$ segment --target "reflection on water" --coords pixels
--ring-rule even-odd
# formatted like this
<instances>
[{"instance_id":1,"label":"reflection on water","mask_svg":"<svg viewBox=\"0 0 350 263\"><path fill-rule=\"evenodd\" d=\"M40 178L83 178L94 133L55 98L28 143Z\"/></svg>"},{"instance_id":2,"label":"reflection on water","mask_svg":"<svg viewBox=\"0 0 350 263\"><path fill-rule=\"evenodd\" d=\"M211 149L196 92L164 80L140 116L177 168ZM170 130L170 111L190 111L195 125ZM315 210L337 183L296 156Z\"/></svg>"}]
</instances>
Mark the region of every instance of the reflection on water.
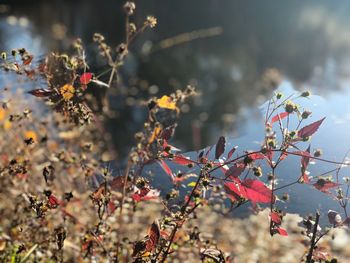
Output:
<instances>
[{"instance_id":1,"label":"reflection on water","mask_svg":"<svg viewBox=\"0 0 350 263\"><path fill-rule=\"evenodd\" d=\"M123 155L133 143L133 133L140 129L145 118L144 109L133 106L135 99L164 94L192 83L197 85L201 95L181 109L184 114L179 124L174 143L184 150L191 150L215 143L220 134L233 138L231 143L240 145L242 150L256 148L264 133L257 107L272 94L271 86L260 84L261 76L266 69L273 67L277 68L292 81L297 89L311 88L315 94L323 94L324 98L316 97L302 103L313 112L314 120L327 115L325 123L313 140L312 148L323 148L326 157L340 160L350 144L347 133L350 119L348 101L350 97L349 81L350 65L349 55L350 47L349 11L350 1L324 2L316 1L300 2L292 1L286 2L268 1L214 1L210 0L182 1L152 1L139 2L135 20L140 22L148 13L158 17L159 25L154 31L146 33L138 39L122 73L125 86L131 86L124 90L123 100L114 101L118 115L110 124L117 149ZM67 50L72 38L79 37L89 44L93 32L102 32L114 45L123 40L123 15L121 11L123 1L105 0L102 5L100 1L62 1L32 1L10 1L6 8L0 7L0 47L7 50L23 46L40 57L50 50ZM321 197L323 208L331 208L335 202L328 197L303 185L298 185L290 190L298 192L294 197L292 209L313 211ZM164 49L158 48L147 54L141 51L151 50L162 40L182 33L210 27L220 27L223 31L221 35L197 40ZM298 174L299 167L291 169L288 162L279 171L286 182ZM286 82L281 88L287 94L295 91ZM318 163L314 172L322 172L323 166ZM150 87L148 92L138 92L143 86ZM309 206L303 205L307 195ZM87 44L88 51L94 49ZM97 64L96 73L100 70Z\"/></svg>"},{"instance_id":2,"label":"reflection on water","mask_svg":"<svg viewBox=\"0 0 350 263\"><path fill-rule=\"evenodd\" d=\"M350 37L348 11L350 6L349 1L339 1L331 3L317 1L280 3L275 1L220 1L204 0L167 2L153 0L137 3L136 22L141 22L147 14L155 15L159 22L155 30L147 32L136 41L133 52L125 66L124 80L137 76L139 81L133 81L136 89L145 84L156 88L149 95L159 95L184 87L190 82L196 84L203 95L181 109L185 112L176 136L181 147L189 150L215 142L217 136L222 134L245 133L241 129L245 108L257 106L272 91L257 84L261 75L267 68L276 67L296 83L309 83L321 90L329 92L340 88L339 77L348 77ZM91 43L92 32L102 32L114 45L123 40L123 24L122 1L107 0L102 4L98 1L62 1L16 1L8 1L7 8L2 8L0 38L1 47L7 49L24 46L34 54L43 55L48 50L67 50L73 38L80 37L87 43ZM223 31L222 35L201 39L164 49L157 46L162 40L182 33L210 27L220 27ZM132 133L140 128L141 124L135 125L127 120L145 118L141 113L128 115L129 108L121 105L118 119L111 121L116 126L132 127L125 142L132 144ZM123 152L128 146L120 143L119 136L125 136L124 129L115 128L113 132L117 148ZM128 89L125 94L131 102L145 94L135 93L135 89ZM155 51L145 55L142 51L151 49L155 47Z\"/></svg>"}]
</instances>

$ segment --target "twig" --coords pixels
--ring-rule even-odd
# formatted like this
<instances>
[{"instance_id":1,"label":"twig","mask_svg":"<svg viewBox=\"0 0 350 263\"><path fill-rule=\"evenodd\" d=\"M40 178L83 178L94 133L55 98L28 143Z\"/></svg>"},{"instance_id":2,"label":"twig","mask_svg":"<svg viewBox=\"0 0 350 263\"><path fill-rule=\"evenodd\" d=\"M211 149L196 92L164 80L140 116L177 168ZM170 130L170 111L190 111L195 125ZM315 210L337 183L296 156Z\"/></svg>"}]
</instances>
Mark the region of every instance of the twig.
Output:
<instances>
[{"instance_id":1,"label":"twig","mask_svg":"<svg viewBox=\"0 0 350 263\"><path fill-rule=\"evenodd\" d=\"M312 257L313 253L316 243L316 239L317 231L320 215L320 213L318 212L316 212L316 217L314 226L313 233L310 246L309 252L307 256L306 263L311 263L312 261Z\"/></svg>"}]
</instances>

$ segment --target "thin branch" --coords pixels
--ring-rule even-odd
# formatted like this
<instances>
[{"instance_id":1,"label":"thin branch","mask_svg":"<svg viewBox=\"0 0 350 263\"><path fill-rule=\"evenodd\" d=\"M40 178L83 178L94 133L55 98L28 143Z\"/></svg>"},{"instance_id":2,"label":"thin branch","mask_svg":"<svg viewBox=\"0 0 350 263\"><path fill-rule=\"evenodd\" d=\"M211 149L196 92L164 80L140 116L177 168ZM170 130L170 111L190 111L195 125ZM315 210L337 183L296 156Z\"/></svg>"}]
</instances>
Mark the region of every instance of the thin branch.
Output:
<instances>
[{"instance_id":1,"label":"thin branch","mask_svg":"<svg viewBox=\"0 0 350 263\"><path fill-rule=\"evenodd\" d=\"M317 231L320 215L320 213L318 212L316 212L316 217L314 226L313 233L310 246L309 252L307 256L306 263L312 263L312 259L313 253L316 243L316 239Z\"/></svg>"}]
</instances>

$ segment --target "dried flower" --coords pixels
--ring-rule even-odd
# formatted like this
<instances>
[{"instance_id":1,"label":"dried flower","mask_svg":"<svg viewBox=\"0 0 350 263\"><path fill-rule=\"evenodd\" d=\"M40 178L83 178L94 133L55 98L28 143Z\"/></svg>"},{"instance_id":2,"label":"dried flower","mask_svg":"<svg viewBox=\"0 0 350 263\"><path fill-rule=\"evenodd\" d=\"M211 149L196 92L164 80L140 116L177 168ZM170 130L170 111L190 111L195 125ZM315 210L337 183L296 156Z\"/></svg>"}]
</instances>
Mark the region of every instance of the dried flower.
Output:
<instances>
[{"instance_id":1,"label":"dried flower","mask_svg":"<svg viewBox=\"0 0 350 263\"><path fill-rule=\"evenodd\" d=\"M297 105L291 101L287 101L285 104L285 111L289 113L291 113L297 110Z\"/></svg>"},{"instance_id":2,"label":"dried flower","mask_svg":"<svg viewBox=\"0 0 350 263\"><path fill-rule=\"evenodd\" d=\"M146 25L150 27L153 28L155 27L157 23L157 19L153 16L147 16L147 18L145 22L145 26Z\"/></svg>"},{"instance_id":3,"label":"dried flower","mask_svg":"<svg viewBox=\"0 0 350 263\"><path fill-rule=\"evenodd\" d=\"M74 95L75 91L75 89L72 85L68 84L64 85L60 90L60 92L64 99L65 100L67 101L72 99Z\"/></svg>"}]
</instances>

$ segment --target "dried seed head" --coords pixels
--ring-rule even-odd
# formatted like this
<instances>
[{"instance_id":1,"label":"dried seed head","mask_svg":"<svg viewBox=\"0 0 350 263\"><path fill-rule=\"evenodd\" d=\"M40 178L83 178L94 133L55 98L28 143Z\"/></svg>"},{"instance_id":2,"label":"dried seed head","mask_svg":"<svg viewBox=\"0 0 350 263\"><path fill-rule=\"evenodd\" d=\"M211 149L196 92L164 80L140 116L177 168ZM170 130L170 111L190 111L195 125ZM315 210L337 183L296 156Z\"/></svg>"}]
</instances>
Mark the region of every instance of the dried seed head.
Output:
<instances>
[{"instance_id":1,"label":"dried seed head","mask_svg":"<svg viewBox=\"0 0 350 263\"><path fill-rule=\"evenodd\" d=\"M261 167L253 167L253 172L255 176L260 177L262 176L262 171Z\"/></svg>"},{"instance_id":2,"label":"dried seed head","mask_svg":"<svg viewBox=\"0 0 350 263\"><path fill-rule=\"evenodd\" d=\"M134 11L135 11L136 7L134 2L129 1L125 3L123 8L124 8L125 13L128 15L133 15Z\"/></svg>"},{"instance_id":3,"label":"dried seed head","mask_svg":"<svg viewBox=\"0 0 350 263\"><path fill-rule=\"evenodd\" d=\"M320 157L323 153L321 149L316 149L314 152L314 156L316 157Z\"/></svg>"},{"instance_id":4,"label":"dried seed head","mask_svg":"<svg viewBox=\"0 0 350 263\"><path fill-rule=\"evenodd\" d=\"M153 16L147 16L147 18L145 22L145 25L149 26L150 28L154 28L157 24L157 19Z\"/></svg>"},{"instance_id":5,"label":"dried seed head","mask_svg":"<svg viewBox=\"0 0 350 263\"><path fill-rule=\"evenodd\" d=\"M2 60L6 60L7 56L6 52L2 52L1 54L1 58Z\"/></svg>"},{"instance_id":6,"label":"dried seed head","mask_svg":"<svg viewBox=\"0 0 350 263\"><path fill-rule=\"evenodd\" d=\"M278 99L281 99L283 96L284 95L280 92L279 91L276 95L277 100Z\"/></svg>"},{"instance_id":7,"label":"dried seed head","mask_svg":"<svg viewBox=\"0 0 350 263\"><path fill-rule=\"evenodd\" d=\"M311 92L309 91L306 91L302 92L300 96L303 97L307 97L311 96Z\"/></svg>"},{"instance_id":8,"label":"dried seed head","mask_svg":"<svg viewBox=\"0 0 350 263\"><path fill-rule=\"evenodd\" d=\"M295 104L291 101L287 101L285 105L285 111L289 113L291 113L297 110L297 105Z\"/></svg>"},{"instance_id":9,"label":"dried seed head","mask_svg":"<svg viewBox=\"0 0 350 263\"><path fill-rule=\"evenodd\" d=\"M313 112L307 111L303 111L301 117L302 115L302 119L307 119L312 113Z\"/></svg>"},{"instance_id":10,"label":"dried seed head","mask_svg":"<svg viewBox=\"0 0 350 263\"><path fill-rule=\"evenodd\" d=\"M103 35L99 33L95 33L93 36L93 41L96 42L101 42L105 40L103 39L105 39Z\"/></svg>"},{"instance_id":11,"label":"dried seed head","mask_svg":"<svg viewBox=\"0 0 350 263\"><path fill-rule=\"evenodd\" d=\"M123 43L121 43L121 44L117 46L116 51L122 56L123 56L127 55L128 51L127 49L127 45Z\"/></svg>"},{"instance_id":12,"label":"dried seed head","mask_svg":"<svg viewBox=\"0 0 350 263\"><path fill-rule=\"evenodd\" d=\"M135 24L134 23L130 23L129 25L128 32L129 30L129 34L134 34L137 30L137 28Z\"/></svg>"}]
</instances>

